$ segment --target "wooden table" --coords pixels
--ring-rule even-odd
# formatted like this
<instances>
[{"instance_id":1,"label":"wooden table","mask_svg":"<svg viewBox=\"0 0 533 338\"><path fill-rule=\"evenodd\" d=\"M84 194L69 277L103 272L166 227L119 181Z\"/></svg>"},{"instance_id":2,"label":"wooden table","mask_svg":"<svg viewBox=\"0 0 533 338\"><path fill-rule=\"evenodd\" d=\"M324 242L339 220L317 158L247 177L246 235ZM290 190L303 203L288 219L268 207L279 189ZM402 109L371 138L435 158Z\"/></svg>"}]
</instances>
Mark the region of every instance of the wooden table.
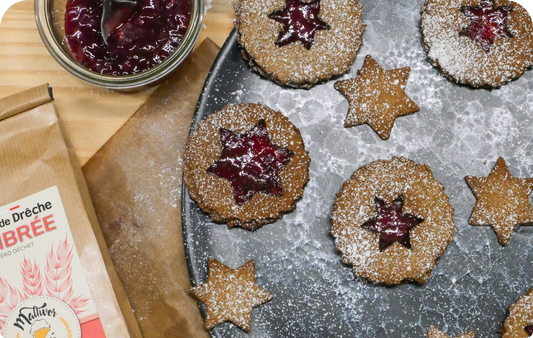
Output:
<instances>
[{"instance_id":1,"label":"wooden table","mask_svg":"<svg viewBox=\"0 0 533 338\"><path fill-rule=\"evenodd\" d=\"M34 19L33 0L24 0L12 6L5 14L0 24L0 98L40 84L48 83L53 87L56 106L63 120L80 162L82 166L137 110L155 88L135 93L121 93L104 89L87 84L68 73L53 59L44 46L38 33ZM204 27L201 31L197 45L207 37L221 46L232 29L234 13L232 0L207 0L207 12L204 18Z\"/></svg>"}]
</instances>

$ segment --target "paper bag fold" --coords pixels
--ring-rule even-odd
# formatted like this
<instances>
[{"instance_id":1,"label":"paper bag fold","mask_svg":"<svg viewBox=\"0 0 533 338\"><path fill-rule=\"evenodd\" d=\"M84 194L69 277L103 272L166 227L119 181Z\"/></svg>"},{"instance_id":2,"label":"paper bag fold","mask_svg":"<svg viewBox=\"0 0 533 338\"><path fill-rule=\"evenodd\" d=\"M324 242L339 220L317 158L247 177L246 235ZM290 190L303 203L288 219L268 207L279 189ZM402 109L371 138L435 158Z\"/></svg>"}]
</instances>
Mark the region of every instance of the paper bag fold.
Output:
<instances>
[{"instance_id":1,"label":"paper bag fold","mask_svg":"<svg viewBox=\"0 0 533 338\"><path fill-rule=\"evenodd\" d=\"M141 334L132 312L131 307L114 269L102 235L80 167L52 101L51 89L46 84L0 100L0 180L1 184L0 205L5 205L53 186L57 186L86 278L107 338L142 338Z\"/></svg>"}]
</instances>

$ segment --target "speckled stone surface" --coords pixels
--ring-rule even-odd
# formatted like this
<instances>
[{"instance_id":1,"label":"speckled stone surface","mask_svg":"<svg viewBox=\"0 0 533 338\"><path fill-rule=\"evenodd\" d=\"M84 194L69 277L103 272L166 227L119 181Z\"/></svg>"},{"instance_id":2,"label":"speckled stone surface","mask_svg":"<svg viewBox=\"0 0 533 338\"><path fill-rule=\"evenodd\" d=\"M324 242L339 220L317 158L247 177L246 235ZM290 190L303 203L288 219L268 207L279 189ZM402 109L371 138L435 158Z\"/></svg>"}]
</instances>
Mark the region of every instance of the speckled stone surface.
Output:
<instances>
[{"instance_id":1,"label":"speckled stone surface","mask_svg":"<svg viewBox=\"0 0 533 338\"><path fill-rule=\"evenodd\" d=\"M252 330L248 335L232 324L222 324L211 331L214 337L345 337L424 338L431 324L453 337L472 330L480 337L498 338L509 307L532 286L533 227L524 226L517 229L507 247L501 247L491 227L470 226L467 221L477 200L465 181L465 175L487 176L499 156L504 156L512 174L518 177L533 177L533 115L533 72L527 71L521 78L495 90L473 89L450 82L432 65L423 49L419 28L421 7L424 1L395 0L379 1L362 0L366 28L363 45L350 73L338 79L352 78L362 65L365 54L370 54L386 69L410 66L411 72L405 91L420 107L419 113L397 119L388 141L383 141L366 125L346 129L342 126L349 104L333 87L334 80L318 85L310 90L284 89L250 71L240 55L234 40L221 54L216 75L200 106L201 115L216 111L227 103L260 102L284 113L300 130L310 157L310 180L296 210L274 223L252 232L212 223L188 197L184 198L186 244L194 286L206 281L208 257L213 257L230 266L239 266L252 259L256 260L256 282L273 294L274 299L252 311ZM404 284L393 287L376 286L354 278L351 267L344 265L329 234L331 209L343 182L360 166L381 158L388 159L400 155L429 165L436 179L442 182L455 210L454 219L456 229L453 240L433 271L433 276L424 285Z\"/></svg>"}]
</instances>

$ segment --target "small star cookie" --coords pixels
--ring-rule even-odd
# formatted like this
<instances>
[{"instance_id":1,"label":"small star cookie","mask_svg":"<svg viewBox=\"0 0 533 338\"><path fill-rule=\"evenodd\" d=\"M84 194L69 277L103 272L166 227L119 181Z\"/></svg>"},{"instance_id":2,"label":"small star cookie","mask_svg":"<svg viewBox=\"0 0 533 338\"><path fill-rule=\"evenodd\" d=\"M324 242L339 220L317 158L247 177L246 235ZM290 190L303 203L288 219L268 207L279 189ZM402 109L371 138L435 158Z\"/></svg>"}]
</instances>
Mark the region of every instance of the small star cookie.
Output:
<instances>
[{"instance_id":1,"label":"small star cookie","mask_svg":"<svg viewBox=\"0 0 533 338\"><path fill-rule=\"evenodd\" d=\"M406 94L404 90L410 70L410 68L406 67L390 70L385 70L369 55L367 55L362 69L358 71L358 77L345 80L337 81L334 86L348 100L350 105L344 124L345 128L366 123L385 141L389 138L395 119L398 117L418 112L419 108Z\"/></svg>"},{"instance_id":2,"label":"small star cookie","mask_svg":"<svg viewBox=\"0 0 533 338\"><path fill-rule=\"evenodd\" d=\"M430 326L428 333L427 338L452 338L436 328L435 326ZM456 337L457 338L474 338L476 334L472 331Z\"/></svg>"},{"instance_id":3,"label":"small star cookie","mask_svg":"<svg viewBox=\"0 0 533 338\"><path fill-rule=\"evenodd\" d=\"M501 244L506 246L515 228L519 225L533 223L533 209L529 202L529 196L533 190L533 178L528 178L524 179L513 177L509 171L504 159L500 156L488 177L484 177L480 178L471 176L466 176L466 180L477 199L476 203L469 220L469 224L474 225L491 225L496 233Z\"/></svg>"},{"instance_id":4,"label":"small star cookie","mask_svg":"<svg viewBox=\"0 0 533 338\"><path fill-rule=\"evenodd\" d=\"M502 334L502 338L531 337L533 334L533 289L529 289L526 294L521 296L509 309L509 313L500 332Z\"/></svg>"},{"instance_id":5,"label":"small star cookie","mask_svg":"<svg viewBox=\"0 0 533 338\"><path fill-rule=\"evenodd\" d=\"M273 298L270 293L255 284L255 265L253 260L236 269L232 269L221 263L218 260L210 258L209 261L209 269L207 282L201 285L194 287L189 290L189 294L205 304L207 309L207 313L205 321L205 326L209 330L217 325L226 321L230 321L237 325L247 332L251 331L251 314L252 308L264 303Z\"/></svg>"}]
</instances>

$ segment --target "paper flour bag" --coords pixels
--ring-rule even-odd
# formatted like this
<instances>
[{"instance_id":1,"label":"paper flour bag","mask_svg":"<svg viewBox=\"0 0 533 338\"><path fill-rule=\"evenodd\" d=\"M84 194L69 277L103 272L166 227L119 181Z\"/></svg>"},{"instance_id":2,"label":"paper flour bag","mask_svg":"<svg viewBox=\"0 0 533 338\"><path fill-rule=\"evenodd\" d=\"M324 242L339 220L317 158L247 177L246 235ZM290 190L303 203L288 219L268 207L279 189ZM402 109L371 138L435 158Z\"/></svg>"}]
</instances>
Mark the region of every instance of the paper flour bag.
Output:
<instances>
[{"instance_id":1,"label":"paper flour bag","mask_svg":"<svg viewBox=\"0 0 533 338\"><path fill-rule=\"evenodd\" d=\"M125 293L113 267L100 230L80 167L52 102L51 90L46 84L0 100L0 333L7 338L105 338L140 338L141 335Z\"/></svg>"}]
</instances>

